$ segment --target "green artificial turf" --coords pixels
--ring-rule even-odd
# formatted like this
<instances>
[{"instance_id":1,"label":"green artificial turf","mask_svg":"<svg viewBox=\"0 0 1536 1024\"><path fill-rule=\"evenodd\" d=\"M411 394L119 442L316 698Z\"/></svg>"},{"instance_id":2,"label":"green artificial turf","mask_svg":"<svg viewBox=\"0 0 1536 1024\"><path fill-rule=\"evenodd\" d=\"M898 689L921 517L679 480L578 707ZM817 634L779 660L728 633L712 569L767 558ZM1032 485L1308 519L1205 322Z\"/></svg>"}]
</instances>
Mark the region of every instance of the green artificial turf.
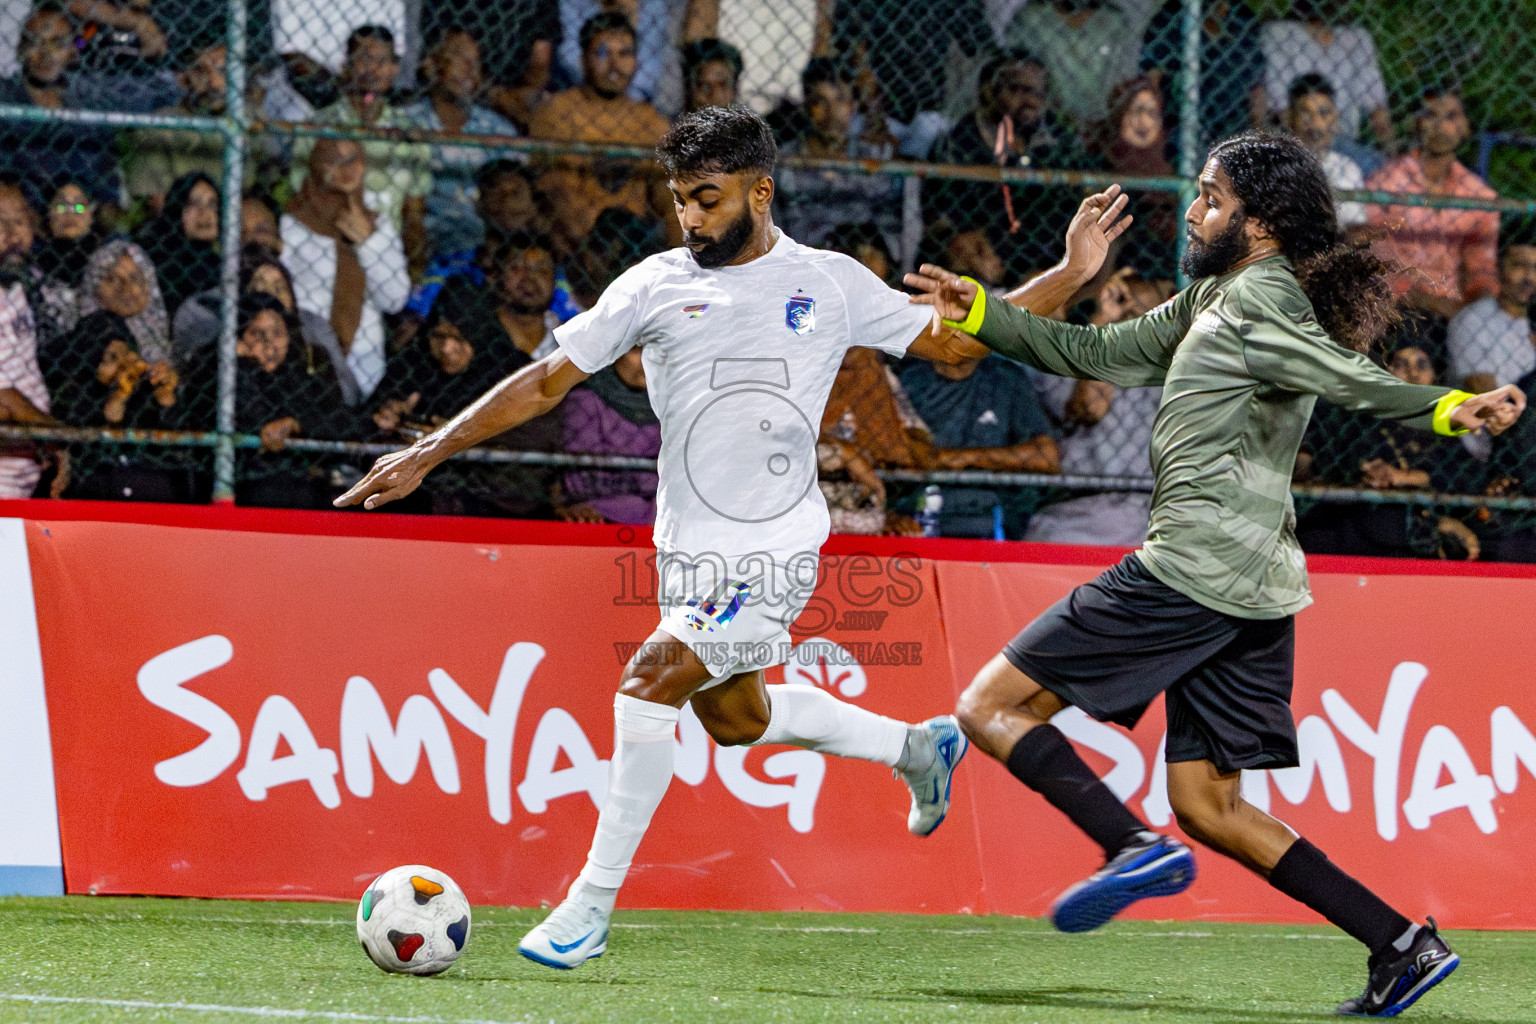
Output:
<instances>
[{"instance_id":1,"label":"green artificial turf","mask_svg":"<svg viewBox=\"0 0 1536 1024\"><path fill-rule=\"evenodd\" d=\"M569 973L525 962L514 949L523 931L542 917L542 910L478 909L466 954L448 973L432 979L384 975L367 960L354 939L353 908L345 905L72 897L59 899L0 899L0 1022L298 1021L691 1022L925 1021L1074 1022L1274 1022L1328 1020L1336 1002L1364 988L1363 954L1357 945L1329 929L1270 925L1116 923L1090 935L1065 936L1039 921L996 917L620 912L605 956ZM1409 1011L1408 1020L1536 1022L1536 933L1462 932L1449 936L1465 962L1456 974Z\"/></svg>"}]
</instances>

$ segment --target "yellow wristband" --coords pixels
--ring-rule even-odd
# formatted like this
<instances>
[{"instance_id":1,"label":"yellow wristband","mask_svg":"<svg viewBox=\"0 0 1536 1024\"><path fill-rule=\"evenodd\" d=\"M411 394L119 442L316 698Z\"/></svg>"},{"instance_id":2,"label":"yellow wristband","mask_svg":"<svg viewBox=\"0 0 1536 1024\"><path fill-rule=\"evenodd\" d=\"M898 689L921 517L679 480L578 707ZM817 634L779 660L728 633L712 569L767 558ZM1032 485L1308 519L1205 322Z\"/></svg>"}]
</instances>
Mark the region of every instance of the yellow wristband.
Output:
<instances>
[{"instance_id":1,"label":"yellow wristband","mask_svg":"<svg viewBox=\"0 0 1536 1024\"><path fill-rule=\"evenodd\" d=\"M1468 433L1468 429L1454 427L1450 420L1451 413L1464 402L1477 396L1464 391L1454 390L1441 398L1436 404L1432 418L1432 428L1435 433L1444 436L1456 436Z\"/></svg>"},{"instance_id":2,"label":"yellow wristband","mask_svg":"<svg viewBox=\"0 0 1536 1024\"><path fill-rule=\"evenodd\" d=\"M964 321L943 320L944 324L973 336L977 334L981 326L985 315L986 293L980 283L969 277L962 277L961 280L969 282L977 287L977 294L973 302L967 317Z\"/></svg>"}]
</instances>

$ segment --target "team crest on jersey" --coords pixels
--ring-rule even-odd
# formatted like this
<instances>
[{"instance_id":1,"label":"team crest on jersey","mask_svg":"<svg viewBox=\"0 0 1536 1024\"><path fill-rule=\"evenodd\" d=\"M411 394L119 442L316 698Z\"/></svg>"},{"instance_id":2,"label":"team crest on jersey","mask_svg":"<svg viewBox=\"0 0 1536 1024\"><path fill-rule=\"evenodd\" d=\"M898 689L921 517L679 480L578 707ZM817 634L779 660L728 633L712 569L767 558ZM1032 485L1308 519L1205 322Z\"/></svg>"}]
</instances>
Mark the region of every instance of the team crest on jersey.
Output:
<instances>
[{"instance_id":1,"label":"team crest on jersey","mask_svg":"<svg viewBox=\"0 0 1536 1024\"><path fill-rule=\"evenodd\" d=\"M797 335L810 334L815 328L815 299L795 294L786 301L786 325Z\"/></svg>"}]
</instances>

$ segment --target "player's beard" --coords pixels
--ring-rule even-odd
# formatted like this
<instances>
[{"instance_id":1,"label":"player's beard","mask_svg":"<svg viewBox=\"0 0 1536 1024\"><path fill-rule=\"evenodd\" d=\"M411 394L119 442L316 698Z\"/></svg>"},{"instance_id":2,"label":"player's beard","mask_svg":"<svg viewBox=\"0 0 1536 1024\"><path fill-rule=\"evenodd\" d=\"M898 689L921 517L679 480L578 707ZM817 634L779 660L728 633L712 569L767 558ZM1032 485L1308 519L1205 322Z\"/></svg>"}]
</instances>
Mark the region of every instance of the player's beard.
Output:
<instances>
[{"instance_id":1,"label":"player's beard","mask_svg":"<svg viewBox=\"0 0 1536 1024\"><path fill-rule=\"evenodd\" d=\"M1190 229L1188 236L1188 246L1180 262L1180 268L1186 276L1193 280L1225 274L1235 265L1250 254L1250 244L1244 232L1246 214L1236 213L1229 222L1228 227L1209 243L1202 242Z\"/></svg>"},{"instance_id":2,"label":"player's beard","mask_svg":"<svg viewBox=\"0 0 1536 1024\"><path fill-rule=\"evenodd\" d=\"M716 239L685 232L684 241L690 248L698 264L705 269L715 269L727 265L739 255L753 233L754 224L750 207L744 207L741 216L727 227ZM705 243L697 249L692 247L700 242Z\"/></svg>"}]
</instances>

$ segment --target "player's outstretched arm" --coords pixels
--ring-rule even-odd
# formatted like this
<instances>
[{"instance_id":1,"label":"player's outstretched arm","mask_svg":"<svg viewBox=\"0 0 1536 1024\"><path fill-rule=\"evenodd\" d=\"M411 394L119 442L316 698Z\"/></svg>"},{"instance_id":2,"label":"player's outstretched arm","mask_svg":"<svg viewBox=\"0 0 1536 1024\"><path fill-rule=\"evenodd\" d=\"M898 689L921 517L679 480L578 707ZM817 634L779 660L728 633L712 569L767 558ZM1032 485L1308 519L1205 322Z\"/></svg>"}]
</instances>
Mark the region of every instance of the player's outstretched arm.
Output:
<instances>
[{"instance_id":1,"label":"player's outstretched arm","mask_svg":"<svg viewBox=\"0 0 1536 1024\"><path fill-rule=\"evenodd\" d=\"M1436 385L1421 385L1404 382L1365 356L1335 343L1314 321L1300 320L1252 295L1244 298L1253 304L1243 325L1243 364L1256 380L1320 397L1347 411L1364 413L1447 436L1482 429L1497 435L1512 426L1525 409L1526 397L1518 387L1509 385L1476 395Z\"/></svg>"},{"instance_id":2,"label":"player's outstretched arm","mask_svg":"<svg viewBox=\"0 0 1536 1024\"><path fill-rule=\"evenodd\" d=\"M405 449L381 456L366 476L333 502L338 508L361 503L370 510L412 493L431 469L452 456L553 409L572 387L589 377L572 363L560 350L504 379L442 427Z\"/></svg>"},{"instance_id":3,"label":"player's outstretched arm","mask_svg":"<svg viewBox=\"0 0 1536 1024\"><path fill-rule=\"evenodd\" d=\"M981 346L1051 374L1104 381L1122 386L1161 385L1174 348L1189 328L1193 305L1186 294L1160 308L1155 314L1103 328L1068 325L1045 317L1067 302L1101 268L1111 245L1131 223L1124 213L1127 201L1117 185L1084 199L1067 232L1066 255L1058 265L1007 296L989 294L978 285L940 267L925 265L904 280L920 293L909 300L935 309L935 331L940 322L974 337ZM913 353L933 358L924 347L945 347L951 354L963 344L951 340L942 345L914 346Z\"/></svg>"},{"instance_id":4,"label":"player's outstretched arm","mask_svg":"<svg viewBox=\"0 0 1536 1024\"><path fill-rule=\"evenodd\" d=\"M943 324L939 314L934 314L931 327L923 330L905 351L907 355L940 363L957 364L970 359L978 359L988 354L991 350L970 336Z\"/></svg>"}]
</instances>

